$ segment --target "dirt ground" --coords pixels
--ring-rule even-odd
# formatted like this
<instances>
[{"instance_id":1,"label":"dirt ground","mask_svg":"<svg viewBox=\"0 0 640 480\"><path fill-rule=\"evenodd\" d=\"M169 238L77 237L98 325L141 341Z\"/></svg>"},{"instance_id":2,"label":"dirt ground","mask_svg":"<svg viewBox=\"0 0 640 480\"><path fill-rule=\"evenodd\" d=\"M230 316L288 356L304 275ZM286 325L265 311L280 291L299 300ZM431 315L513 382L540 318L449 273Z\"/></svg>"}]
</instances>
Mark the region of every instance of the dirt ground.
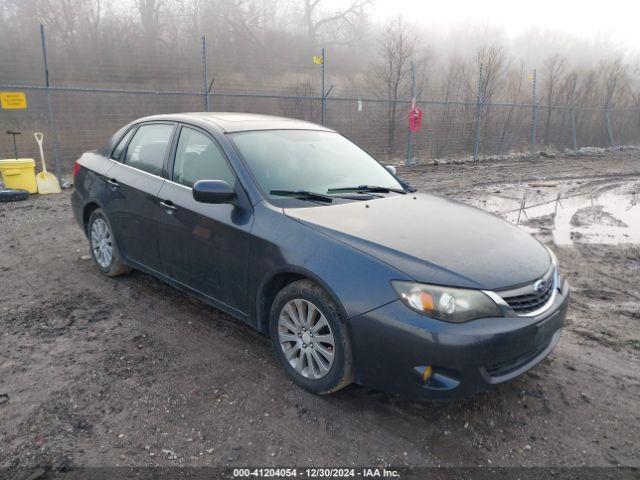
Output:
<instances>
[{"instance_id":1,"label":"dirt ground","mask_svg":"<svg viewBox=\"0 0 640 480\"><path fill-rule=\"evenodd\" d=\"M0 273L2 293L0 304L0 466L138 466L159 465L348 466L387 465L460 466L640 466L639 420L640 409L640 246L633 242L633 219L640 219L640 206L634 206L640 178L640 151L625 151L607 155L404 167L398 173L417 187L512 216L527 192L525 206L550 201L554 211L537 216L520 213L520 222L554 249L574 292L568 323L557 349L547 360L517 380L463 401L442 403L413 402L353 385L332 396L316 397L296 387L276 363L267 339L240 323L140 272L116 279L102 277L88 257L88 244L71 216L69 193L0 205ZM564 197L584 193L592 204L577 211L564 226L583 230L570 232L569 244L554 245L554 218L566 205L554 205L558 192ZM598 207L598 197L615 190L628 205L626 223ZM584 230L583 226L600 222L625 231L608 240Z\"/></svg>"}]
</instances>

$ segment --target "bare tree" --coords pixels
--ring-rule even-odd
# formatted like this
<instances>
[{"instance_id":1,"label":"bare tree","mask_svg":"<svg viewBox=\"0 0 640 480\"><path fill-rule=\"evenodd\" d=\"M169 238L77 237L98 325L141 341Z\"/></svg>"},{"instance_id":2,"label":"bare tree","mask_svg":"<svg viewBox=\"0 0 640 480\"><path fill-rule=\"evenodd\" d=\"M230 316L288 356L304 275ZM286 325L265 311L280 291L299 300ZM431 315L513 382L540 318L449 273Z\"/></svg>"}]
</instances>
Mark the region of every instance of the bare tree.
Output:
<instances>
[{"instance_id":1,"label":"bare tree","mask_svg":"<svg viewBox=\"0 0 640 480\"><path fill-rule=\"evenodd\" d=\"M567 63L567 59L559 54L555 54L545 60L543 64L542 71L543 99L547 106L549 106L556 104L559 97L561 95L560 86L563 81L563 77ZM546 107L546 114L544 132L542 139L543 145L548 144L553 108Z\"/></svg>"},{"instance_id":2,"label":"bare tree","mask_svg":"<svg viewBox=\"0 0 640 480\"><path fill-rule=\"evenodd\" d=\"M487 103L491 101L496 93L502 88L504 79L510 63L504 45L488 44L479 48L476 53L477 61L477 65L482 65L482 75L480 85L481 98Z\"/></svg>"},{"instance_id":3,"label":"bare tree","mask_svg":"<svg viewBox=\"0 0 640 480\"><path fill-rule=\"evenodd\" d=\"M635 115L635 128L640 132L640 81L637 79L640 78L640 57L638 57L632 67L632 73L630 73L630 78L634 80L630 82L629 88L630 96L630 105L638 109Z\"/></svg>"},{"instance_id":4,"label":"bare tree","mask_svg":"<svg viewBox=\"0 0 640 480\"><path fill-rule=\"evenodd\" d=\"M625 82L627 74L627 67L620 56L612 60L601 62L601 70L604 74L605 85L604 94L604 108L607 109L613 106L615 96L619 89L624 86L623 83Z\"/></svg>"},{"instance_id":5,"label":"bare tree","mask_svg":"<svg viewBox=\"0 0 640 480\"><path fill-rule=\"evenodd\" d=\"M347 5L331 13L323 12L323 0L304 0L303 15L303 19L306 30L306 35L308 46L312 48L317 46L321 32L330 26L334 26L338 30L343 32L358 18L363 16L367 9L373 4L373 0L348 0ZM336 38L330 43L336 43Z\"/></svg>"},{"instance_id":6,"label":"bare tree","mask_svg":"<svg viewBox=\"0 0 640 480\"><path fill-rule=\"evenodd\" d=\"M464 80L468 103L465 107L464 113L466 117L466 124L470 126L467 130L465 148L469 149L473 143L475 130L474 125L474 116L478 113L477 106L472 107L471 101L476 98L480 99L480 109L481 125L486 137L490 133L486 127L492 115L491 108L491 101L503 86L506 73L510 62L504 46L491 43L482 45L476 50L475 59L462 67L460 74Z\"/></svg>"},{"instance_id":7,"label":"bare tree","mask_svg":"<svg viewBox=\"0 0 640 480\"><path fill-rule=\"evenodd\" d=\"M520 68L509 71L507 75L507 85L506 90L509 101L509 106L506 113L496 151L501 154L505 148L505 143L507 132L512 122L517 103L521 101L520 100L522 90L524 74L524 64L521 64ZM511 145L507 145L508 149Z\"/></svg>"},{"instance_id":8,"label":"bare tree","mask_svg":"<svg viewBox=\"0 0 640 480\"><path fill-rule=\"evenodd\" d=\"M608 145L601 109L640 108L640 59L609 44L576 40L571 49L550 38L539 38L533 51L524 44L532 38L523 34L519 45L496 30L474 27L453 33L405 24L400 19L381 24L368 23L374 0L113 0L0 0L0 81L6 85L41 82L42 76L38 23L44 23L49 55L49 68L53 84L140 89L201 91L203 87L200 36L207 35L208 75L215 78L215 91L238 94L214 98L214 108L281 113L317 120L319 101L242 97L242 92L316 96L321 69L311 63L311 48L330 45L326 77L336 95L362 98L365 102L330 102L329 109L331 126L361 136L355 138L379 153L397 154L405 127L411 60L416 64L417 90L422 99L446 101L426 106L425 116L429 134L415 137L437 156L470 153L475 134L477 95L481 96L481 141L485 152L503 152L522 145L528 136L530 109L520 107L529 93L519 62L538 65L542 103L594 108L577 108L575 118L580 145ZM54 109L62 124L66 112L71 120L82 110L104 119L104 133L118 123L122 114L124 120L157 111L201 108L200 96L147 96L108 97L121 102L117 110L105 95L54 94ZM540 112L542 142L569 142L571 110L556 108ZM639 141L640 112L611 112L612 132L629 143ZM437 65L428 54L427 40L437 56ZM483 78L478 90L479 64L483 64ZM558 52L571 52L566 61ZM69 143L81 137L69 135ZM373 96L380 102L366 102Z\"/></svg>"},{"instance_id":9,"label":"bare tree","mask_svg":"<svg viewBox=\"0 0 640 480\"><path fill-rule=\"evenodd\" d=\"M440 75L441 81L439 87L436 91L437 98L441 98L444 102L440 109L440 113L437 123L443 130L442 132L435 132L433 128L431 129L434 134L432 140L434 157L438 158L448 153L451 147L450 143L444 134L456 121L461 106L454 102L461 99L465 92L464 82L462 73L464 70L464 59L458 56L454 56L447 59L445 67ZM430 123L435 123L435 117ZM430 114L430 119L434 116Z\"/></svg>"},{"instance_id":10,"label":"bare tree","mask_svg":"<svg viewBox=\"0 0 640 480\"><path fill-rule=\"evenodd\" d=\"M137 8L139 13L139 17L142 29L143 35L146 41L146 46L151 54L157 55L158 47L160 20L160 12L163 5L163 0L137 0Z\"/></svg>"},{"instance_id":11,"label":"bare tree","mask_svg":"<svg viewBox=\"0 0 640 480\"><path fill-rule=\"evenodd\" d=\"M263 16L263 12L265 5L254 1L246 0L230 0L225 8L221 9L223 18L227 21L230 28L235 38L242 42L257 46L261 45L258 32L264 29L266 26L262 24Z\"/></svg>"},{"instance_id":12,"label":"bare tree","mask_svg":"<svg viewBox=\"0 0 640 480\"><path fill-rule=\"evenodd\" d=\"M415 51L415 40L408 35L407 26L401 16L387 22L379 41L381 55L378 64L374 67L375 75L375 81L385 90L385 98L388 102L386 112L387 139L385 152L389 155L393 155L397 125L397 118L398 100L402 97L407 98L406 90L410 72L410 63Z\"/></svg>"}]
</instances>

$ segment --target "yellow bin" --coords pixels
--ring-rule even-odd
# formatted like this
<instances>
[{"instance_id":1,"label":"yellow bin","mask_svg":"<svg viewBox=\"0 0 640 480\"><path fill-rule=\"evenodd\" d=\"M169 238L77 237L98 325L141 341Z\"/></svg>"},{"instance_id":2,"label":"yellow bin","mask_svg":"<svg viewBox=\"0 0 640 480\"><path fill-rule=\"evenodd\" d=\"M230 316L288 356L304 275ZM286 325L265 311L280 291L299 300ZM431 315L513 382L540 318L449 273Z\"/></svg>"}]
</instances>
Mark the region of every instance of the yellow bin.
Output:
<instances>
[{"instance_id":1,"label":"yellow bin","mask_svg":"<svg viewBox=\"0 0 640 480\"><path fill-rule=\"evenodd\" d=\"M6 159L0 160L0 172L2 175L3 182L6 188L18 189L22 189L26 190L30 193L37 193L37 186L35 176L35 161L30 158L20 158L16 159Z\"/></svg>"}]
</instances>

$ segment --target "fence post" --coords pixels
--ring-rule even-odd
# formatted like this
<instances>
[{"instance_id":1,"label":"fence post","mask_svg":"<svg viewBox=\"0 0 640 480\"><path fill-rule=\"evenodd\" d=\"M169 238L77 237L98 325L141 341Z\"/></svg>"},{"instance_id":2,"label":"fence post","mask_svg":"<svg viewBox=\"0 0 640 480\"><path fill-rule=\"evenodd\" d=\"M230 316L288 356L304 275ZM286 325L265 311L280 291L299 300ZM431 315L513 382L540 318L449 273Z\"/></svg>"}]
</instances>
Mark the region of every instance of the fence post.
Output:
<instances>
[{"instance_id":1,"label":"fence post","mask_svg":"<svg viewBox=\"0 0 640 480\"><path fill-rule=\"evenodd\" d=\"M578 149L577 137L576 126L575 109L571 107L570 114L571 121L572 137L572 141L574 153L578 154L577 153Z\"/></svg>"},{"instance_id":2,"label":"fence post","mask_svg":"<svg viewBox=\"0 0 640 480\"><path fill-rule=\"evenodd\" d=\"M411 95L412 99L411 103L412 109L415 105L416 97L415 88L416 90L416 78L415 65L413 61L411 61ZM408 127L408 142L407 155L406 166L411 165L413 161L413 134L412 130Z\"/></svg>"},{"instance_id":3,"label":"fence post","mask_svg":"<svg viewBox=\"0 0 640 480\"><path fill-rule=\"evenodd\" d=\"M612 131L610 119L610 112L607 108L607 110L605 110L605 123L608 136L610 145L612 149L616 148Z\"/></svg>"},{"instance_id":4,"label":"fence post","mask_svg":"<svg viewBox=\"0 0 640 480\"><path fill-rule=\"evenodd\" d=\"M203 77L203 86L205 105L205 109L207 112L210 111L210 105L208 85L208 72L207 57L206 42L206 38L204 35L201 37L202 53Z\"/></svg>"},{"instance_id":5,"label":"fence post","mask_svg":"<svg viewBox=\"0 0 640 480\"><path fill-rule=\"evenodd\" d=\"M537 110L536 87L536 79L537 73L535 68L532 74L532 124L531 129L530 150L530 154L534 155L536 149L537 125Z\"/></svg>"},{"instance_id":6,"label":"fence post","mask_svg":"<svg viewBox=\"0 0 640 480\"><path fill-rule=\"evenodd\" d=\"M323 125L325 124L326 110L326 103L325 80L325 64L326 60L325 55L325 50L326 49L322 48L321 55L322 60L321 71L321 93L322 91L321 100L321 124Z\"/></svg>"},{"instance_id":7,"label":"fence post","mask_svg":"<svg viewBox=\"0 0 640 480\"><path fill-rule=\"evenodd\" d=\"M480 148L481 116L482 104L484 100L481 93L483 77L483 64L480 62L479 69L478 87L477 96L475 122L476 123L475 130L474 142L473 147L473 160L478 162L478 159Z\"/></svg>"},{"instance_id":8,"label":"fence post","mask_svg":"<svg viewBox=\"0 0 640 480\"><path fill-rule=\"evenodd\" d=\"M43 59L44 80L46 91L48 118L48 126L53 140L54 162L56 175L60 178L60 164L59 149L56 125L52 105L47 54L46 48L45 33L43 24L40 24L40 31L41 47Z\"/></svg>"}]
</instances>

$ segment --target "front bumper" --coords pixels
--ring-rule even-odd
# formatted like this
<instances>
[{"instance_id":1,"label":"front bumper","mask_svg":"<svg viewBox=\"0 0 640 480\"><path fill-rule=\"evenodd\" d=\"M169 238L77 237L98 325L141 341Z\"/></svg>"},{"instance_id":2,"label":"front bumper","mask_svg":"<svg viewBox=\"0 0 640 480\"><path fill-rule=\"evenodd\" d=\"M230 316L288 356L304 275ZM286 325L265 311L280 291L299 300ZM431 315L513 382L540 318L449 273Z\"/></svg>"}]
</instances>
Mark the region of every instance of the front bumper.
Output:
<instances>
[{"instance_id":1,"label":"front bumper","mask_svg":"<svg viewBox=\"0 0 640 480\"><path fill-rule=\"evenodd\" d=\"M446 399L459 398L490 389L494 385L516 378L543 360L557 345L566 316L569 302L569 285L566 281L548 310L536 317L509 317L480 319L461 324L445 323L413 312L398 300L350 320L355 382L362 385L412 398L427 399ZM422 373L427 365L433 366L433 375L423 384Z\"/></svg>"}]
</instances>

